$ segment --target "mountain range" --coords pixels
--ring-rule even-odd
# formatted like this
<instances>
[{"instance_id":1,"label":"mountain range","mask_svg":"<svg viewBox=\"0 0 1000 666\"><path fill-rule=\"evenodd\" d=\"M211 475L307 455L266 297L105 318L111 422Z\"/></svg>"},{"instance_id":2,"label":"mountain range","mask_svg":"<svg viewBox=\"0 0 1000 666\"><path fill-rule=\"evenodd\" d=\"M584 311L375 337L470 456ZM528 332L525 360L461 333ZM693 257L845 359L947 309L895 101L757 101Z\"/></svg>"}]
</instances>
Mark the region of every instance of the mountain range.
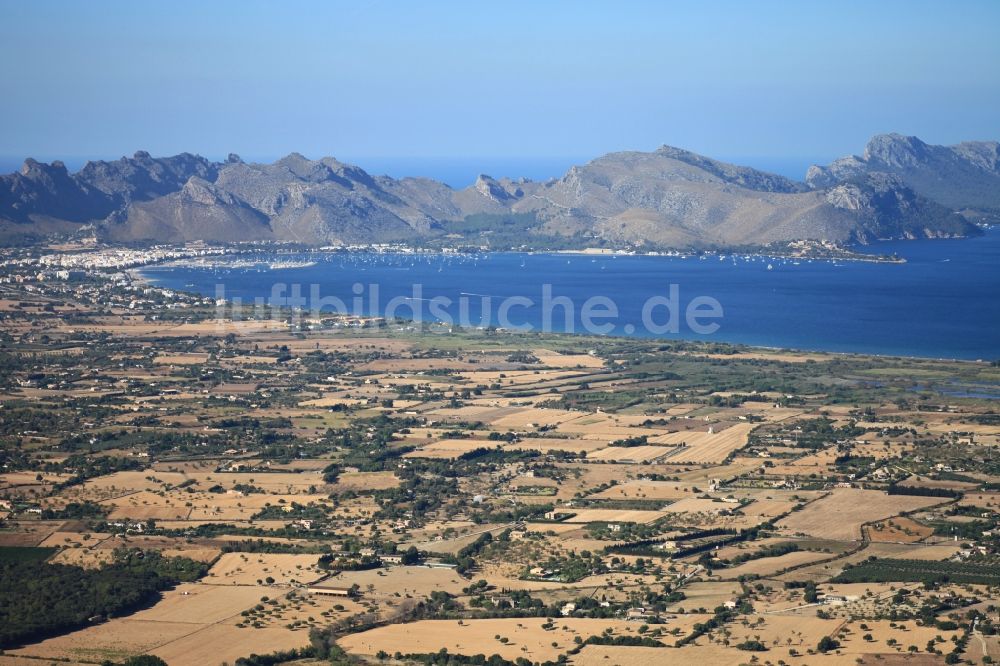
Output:
<instances>
[{"instance_id":1,"label":"mountain range","mask_svg":"<svg viewBox=\"0 0 1000 666\"><path fill-rule=\"evenodd\" d=\"M458 190L431 179L376 176L332 158L311 160L295 152L271 164L246 163L233 153L221 163L187 153L158 159L143 151L114 161L92 161L73 174L59 161L46 164L27 158L20 171L0 177L0 237L9 242L29 242L54 235L95 235L102 241L124 243L203 241L288 241L311 245L358 244L393 242L485 245L496 249L601 246L659 248L746 247L806 239L864 243L881 238L952 237L978 233L976 222L1000 219L1000 151L996 142L970 142L948 147L928 145L913 137L890 134L873 137L862 155L839 159L827 166L811 166L803 182L666 146L652 152L616 152L572 168L561 178L541 182L480 176L472 186Z\"/></svg>"},{"instance_id":2,"label":"mountain range","mask_svg":"<svg viewBox=\"0 0 1000 666\"><path fill-rule=\"evenodd\" d=\"M1000 142L970 141L951 146L928 145L916 137L894 134L876 135L870 140L861 156L849 156L836 160L827 167L813 166L807 172L806 181L812 188L823 189L844 182L852 182L874 173L891 174L920 195L961 213L968 218L992 223L1000 219Z\"/></svg>"}]
</instances>

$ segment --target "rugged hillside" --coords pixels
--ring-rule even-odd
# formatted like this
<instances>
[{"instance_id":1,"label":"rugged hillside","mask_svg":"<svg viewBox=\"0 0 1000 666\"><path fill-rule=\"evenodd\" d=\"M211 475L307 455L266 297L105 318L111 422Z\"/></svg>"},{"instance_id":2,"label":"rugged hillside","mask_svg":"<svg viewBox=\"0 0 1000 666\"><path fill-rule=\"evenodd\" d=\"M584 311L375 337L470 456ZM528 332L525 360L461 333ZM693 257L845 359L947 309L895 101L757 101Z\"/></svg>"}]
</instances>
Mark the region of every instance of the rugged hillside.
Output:
<instances>
[{"instance_id":1,"label":"rugged hillside","mask_svg":"<svg viewBox=\"0 0 1000 666\"><path fill-rule=\"evenodd\" d=\"M126 218L120 222L109 221L101 228L110 240L127 241L150 239L169 242L181 242L192 239L226 243L237 237L245 241L275 239L267 216L218 186L193 175L183 185L180 190L148 201L136 202L128 207Z\"/></svg>"},{"instance_id":2,"label":"rugged hillside","mask_svg":"<svg viewBox=\"0 0 1000 666\"><path fill-rule=\"evenodd\" d=\"M824 190L810 190L804 185L775 175L714 161L676 148L664 147L653 153L630 152L609 154L581 167L573 167L563 179L532 188L513 206L515 210L536 212L545 230L555 234L586 233L617 243L639 244L648 243L673 247L754 245L796 239L859 240L863 242L878 238L953 235L973 232L969 225L944 209L920 198L898 180L874 179Z\"/></svg>"},{"instance_id":3,"label":"rugged hillside","mask_svg":"<svg viewBox=\"0 0 1000 666\"><path fill-rule=\"evenodd\" d=\"M870 240L874 238L965 235L977 229L944 206L926 200L901 177L857 169L849 174L840 167L814 173L809 185L665 146L654 152L616 152L571 169L564 177L543 183L480 176L472 186L458 191L431 179L376 176L332 158L310 160L296 152L272 164L247 164L234 154L219 164L191 154L156 159L144 152L114 161L92 162L73 175L59 162L47 165L28 159L19 173L0 177L0 232L9 239L83 230L117 242L146 242L280 240L314 245L391 242L468 242L501 248L523 245L562 247L602 244L655 247L744 246L799 239Z\"/></svg>"},{"instance_id":4,"label":"rugged hillside","mask_svg":"<svg viewBox=\"0 0 1000 666\"><path fill-rule=\"evenodd\" d=\"M78 181L88 187L103 193L118 206L136 201L146 201L178 191L192 176L210 182L215 180L220 166L201 157L187 153L165 158L152 158L148 152L138 150L132 158L122 158L113 162L101 161L88 162L76 176Z\"/></svg>"},{"instance_id":5,"label":"rugged hillside","mask_svg":"<svg viewBox=\"0 0 1000 666\"><path fill-rule=\"evenodd\" d=\"M62 162L57 161L50 164L40 163L29 157L24 163L20 171L0 177L0 219L19 224L42 223L46 220L58 220L71 223L79 223L103 218L114 210L114 203L106 193L90 186L76 175L71 175Z\"/></svg>"},{"instance_id":6,"label":"rugged hillside","mask_svg":"<svg viewBox=\"0 0 1000 666\"><path fill-rule=\"evenodd\" d=\"M1000 145L996 142L965 142L952 146L929 145L917 138L894 134L876 135L870 140L861 156L849 156L837 160L825 167L812 166L807 173L807 183L814 188L825 189L844 182L853 182L873 174L881 173L894 175L918 194L956 211L961 211L969 217L1000 221Z\"/></svg>"}]
</instances>

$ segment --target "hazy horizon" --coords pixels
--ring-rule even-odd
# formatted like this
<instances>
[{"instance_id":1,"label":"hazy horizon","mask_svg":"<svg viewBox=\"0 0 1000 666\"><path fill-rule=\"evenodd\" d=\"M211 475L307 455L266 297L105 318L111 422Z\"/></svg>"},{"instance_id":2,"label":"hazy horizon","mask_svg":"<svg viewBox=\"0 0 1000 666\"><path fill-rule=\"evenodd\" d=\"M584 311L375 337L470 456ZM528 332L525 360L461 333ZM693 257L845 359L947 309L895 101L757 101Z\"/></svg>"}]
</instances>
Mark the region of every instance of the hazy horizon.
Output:
<instances>
[{"instance_id":1,"label":"hazy horizon","mask_svg":"<svg viewBox=\"0 0 1000 666\"><path fill-rule=\"evenodd\" d=\"M458 1L403 5L381 2L348 5L305 1L276 4L255 2L175 3L23 3L0 0L0 58L6 103L0 107L0 153L12 156L116 156L144 149L158 156L193 150L215 157L233 151L266 157L297 150L309 156L332 155L360 162L380 154L398 160L476 156L547 160L554 156L594 156L623 149L651 149L665 143L714 157L768 155L780 159L857 153L872 134L891 132L916 135L934 145L1000 137L1000 83L995 64L1000 61L1000 3L975 0L952 2L741 3L722 0L698 5L633 1L610 8L598 2L508 3L502 12L479 12Z\"/></svg>"}]
</instances>

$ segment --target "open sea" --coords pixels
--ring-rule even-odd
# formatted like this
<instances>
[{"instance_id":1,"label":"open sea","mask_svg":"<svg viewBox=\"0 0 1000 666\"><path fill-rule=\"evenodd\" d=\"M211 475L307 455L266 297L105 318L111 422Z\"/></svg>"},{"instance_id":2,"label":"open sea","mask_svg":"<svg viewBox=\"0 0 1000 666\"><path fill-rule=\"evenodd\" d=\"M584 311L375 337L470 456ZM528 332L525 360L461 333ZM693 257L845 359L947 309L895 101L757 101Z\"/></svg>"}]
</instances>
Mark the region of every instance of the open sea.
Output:
<instances>
[{"instance_id":1,"label":"open sea","mask_svg":"<svg viewBox=\"0 0 1000 666\"><path fill-rule=\"evenodd\" d=\"M742 343L756 346L940 358L1000 360L1000 229L994 228L976 239L881 242L864 249L870 252L903 256L906 264L797 260L726 255L722 257L600 256L553 253L436 254L322 253L241 255L237 266L155 266L142 269L145 278L161 286L196 292L215 297L240 298L249 309L255 299L280 299L301 293L304 307L364 314L382 314L475 326L497 325L545 330ZM590 328L584 325L584 315L589 313ZM687 312L703 315L689 319Z\"/></svg>"}]
</instances>

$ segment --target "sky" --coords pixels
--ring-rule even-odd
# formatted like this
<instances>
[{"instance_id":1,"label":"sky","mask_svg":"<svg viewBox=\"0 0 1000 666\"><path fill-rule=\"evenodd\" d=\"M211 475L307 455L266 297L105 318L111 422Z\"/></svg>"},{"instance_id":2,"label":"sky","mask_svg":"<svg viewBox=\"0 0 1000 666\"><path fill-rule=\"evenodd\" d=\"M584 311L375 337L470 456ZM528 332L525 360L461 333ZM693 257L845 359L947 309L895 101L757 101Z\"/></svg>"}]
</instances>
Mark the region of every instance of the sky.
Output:
<instances>
[{"instance_id":1,"label":"sky","mask_svg":"<svg viewBox=\"0 0 1000 666\"><path fill-rule=\"evenodd\" d=\"M896 130L937 144L1000 137L1000 2L960 0L949 2L896 1L676 2L507 1L498 3L353 1L76 2L0 0L0 156L78 162L86 158L113 158L143 149L157 156L187 151L219 159L234 151L247 159L272 160L295 150L313 158L330 155L386 172L427 170L476 161L496 169L553 170L618 149L651 150L665 143L756 166L802 164L861 151L869 135Z\"/></svg>"}]
</instances>

